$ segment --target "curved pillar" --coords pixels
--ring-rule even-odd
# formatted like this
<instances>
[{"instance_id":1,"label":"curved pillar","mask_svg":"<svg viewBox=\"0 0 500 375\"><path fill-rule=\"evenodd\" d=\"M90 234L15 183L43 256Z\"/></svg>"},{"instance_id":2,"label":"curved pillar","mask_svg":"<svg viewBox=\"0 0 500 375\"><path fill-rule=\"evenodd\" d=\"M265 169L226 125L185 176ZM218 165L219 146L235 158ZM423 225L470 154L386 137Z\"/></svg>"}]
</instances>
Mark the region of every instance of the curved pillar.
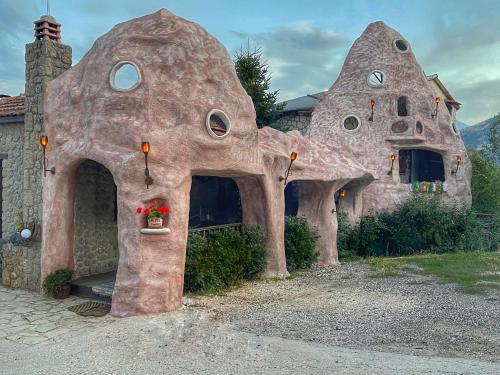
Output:
<instances>
[{"instance_id":1,"label":"curved pillar","mask_svg":"<svg viewBox=\"0 0 500 375\"><path fill-rule=\"evenodd\" d=\"M76 182L75 167L63 167L56 169L56 174L47 173L43 180L43 220L42 239L41 262L41 283L45 279L46 275L56 270L63 268L74 269L74 205Z\"/></svg>"},{"instance_id":2,"label":"curved pillar","mask_svg":"<svg viewBox=\"0 0 500 375\"><path fill-rule=\"evenodd\" d=\"M112 302L111 315L122 317L136 315L174 311L182 306L185 262L189 215L189 197L191 185L191 175L177 187L163 194L160 192L155 194L153 186L152 192L141 201L134 200L133 195L123 191L118 191L119 211L119 231L120 259ZM168 223L171 233L159 235L144 234L140 233L143 217L137 215L135 211L137 206L152 198L158 198L166 200L170 208Z\"/></svg>"},{"instance_id":3,"label":"curved pillar","mask_svg":"<svg viewBox=\"0 0 500 375\"><path fill-rule=\"evenodd\" d=\"M334 193L338 184L312 181L299 181L299 204L298 215L306 218L310 227L316 229L321 236L318 241L316 247L320 254L319 258L317 263L321 265L339 264L336 241L337 237L337 216L335 211Z\"/></svg>"},{"instance_id":4,"label":"curved pillar","mask_svg":"<svg viewBox=\"0 0 500 375\"><path fill-rule=\"evenodd\" d=\"M284 245L284 211L285 207L283 183L276 178L262 177L249 177L235 178L240 193L243 215L243 224L257 224L261 226L265 232L265 244L267 251L267 264L264 277L268 278L281 277L287 277L289 274L286 267L286 261Z\"/></svg>"}]
</instances>

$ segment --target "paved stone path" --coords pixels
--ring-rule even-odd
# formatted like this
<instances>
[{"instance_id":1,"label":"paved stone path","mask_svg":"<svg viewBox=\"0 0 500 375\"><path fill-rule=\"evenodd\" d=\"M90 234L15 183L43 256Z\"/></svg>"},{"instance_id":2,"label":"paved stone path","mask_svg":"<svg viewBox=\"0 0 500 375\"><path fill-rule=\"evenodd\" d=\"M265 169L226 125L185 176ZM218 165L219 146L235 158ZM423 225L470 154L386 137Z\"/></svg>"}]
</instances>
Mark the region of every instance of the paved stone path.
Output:
<instances>
[{"instance_id":1,"label":"paved stone path","mask_svg":"<svg viewBox=\"0 0 500 375\"><path fill-rule=\"evenodd\" d=\"M101 318L83 317L67 310L68 307L87 301L73 296L64 300L56 300L43 297L38 294L25 291L15 290L0 286L0 340L5 340L24 345L36 345L61 335L87 327L98 326L114 320L111 316Z\"/></svg>"}]
</instances>

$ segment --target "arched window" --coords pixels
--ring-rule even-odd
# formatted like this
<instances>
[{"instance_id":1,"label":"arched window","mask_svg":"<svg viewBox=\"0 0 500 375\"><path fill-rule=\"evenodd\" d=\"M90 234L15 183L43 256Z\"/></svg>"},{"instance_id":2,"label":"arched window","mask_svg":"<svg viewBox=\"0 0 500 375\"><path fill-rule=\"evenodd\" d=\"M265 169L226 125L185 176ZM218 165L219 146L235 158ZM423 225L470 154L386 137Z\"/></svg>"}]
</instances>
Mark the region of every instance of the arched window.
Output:
<instances>
[{"instance_id":1,"label":"arched window","mask_svg":"<svg viewBox=\"0 0 500 375\"><path fill-rule=\"evenodd\" d=\"M408 116L407 102L407 98L403 96L404 97L399 97L398 100L397 104L398 116Z\"/></svg>"}]
</instances>

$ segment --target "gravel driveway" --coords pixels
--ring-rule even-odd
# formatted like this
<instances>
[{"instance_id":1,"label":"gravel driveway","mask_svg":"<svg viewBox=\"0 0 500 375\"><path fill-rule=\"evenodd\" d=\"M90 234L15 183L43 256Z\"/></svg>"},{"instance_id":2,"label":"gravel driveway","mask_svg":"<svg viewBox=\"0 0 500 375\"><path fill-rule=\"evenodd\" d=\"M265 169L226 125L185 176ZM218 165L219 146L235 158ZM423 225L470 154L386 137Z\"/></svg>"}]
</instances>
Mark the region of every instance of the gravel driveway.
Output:
<instances>
[{"instance_id":1,"label":"gravel driveway","mask_svg":"<svg viewBox=\"0 0 500 375\"><path fill-rule=\"evenodd\" d=\"M413 276L379 279L368 278L365 265L347 264L340 267L316 269L292 279L248 284L223 296L186 298L188 306L173 314L116 319L110 317L96 318L84 326L79 326L81 317L75 316L75 328L37 344L29 345L0 338L0 371L1 375L20 374L207 374L455 374L500 374L499 325L498 293L487 296L470 296L457 293L452 286L439 284L429 278ZM19 296L13 301L30 299L39 306L53 302L27 292L15 291ZM72 319L66 312L57 311L43 319L63 320L65 325L72 326Z\"/></svg>"}]
</instances>

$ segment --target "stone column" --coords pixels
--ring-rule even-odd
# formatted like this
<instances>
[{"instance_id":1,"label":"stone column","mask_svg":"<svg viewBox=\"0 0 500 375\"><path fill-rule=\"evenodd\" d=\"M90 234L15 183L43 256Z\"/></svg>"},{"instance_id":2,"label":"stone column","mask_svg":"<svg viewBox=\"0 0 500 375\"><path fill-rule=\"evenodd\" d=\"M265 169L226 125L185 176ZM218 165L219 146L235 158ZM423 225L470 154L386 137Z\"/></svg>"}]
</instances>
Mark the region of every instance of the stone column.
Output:
<instances>
[{"instance_id":1,"label":"stone column","mask_svg":"<svg viewBox=\"0 0 500 375\"><path fill-rule=\"evenodd\" d=\"M42 152L39 142L40 135L44 133L44 124L43 116L46 84L71 67L72 59L72 52L71 47L57 43L49 39L42 39L26 45L25 57L26 63L26 81L25 92L26 96L25 107L25 123L23 153L23 213L25 221L34 221L41 224L42 216L42 190L43 167ZM50 155L47 156L50 164Z\"/></svg>"}]
</instances>

